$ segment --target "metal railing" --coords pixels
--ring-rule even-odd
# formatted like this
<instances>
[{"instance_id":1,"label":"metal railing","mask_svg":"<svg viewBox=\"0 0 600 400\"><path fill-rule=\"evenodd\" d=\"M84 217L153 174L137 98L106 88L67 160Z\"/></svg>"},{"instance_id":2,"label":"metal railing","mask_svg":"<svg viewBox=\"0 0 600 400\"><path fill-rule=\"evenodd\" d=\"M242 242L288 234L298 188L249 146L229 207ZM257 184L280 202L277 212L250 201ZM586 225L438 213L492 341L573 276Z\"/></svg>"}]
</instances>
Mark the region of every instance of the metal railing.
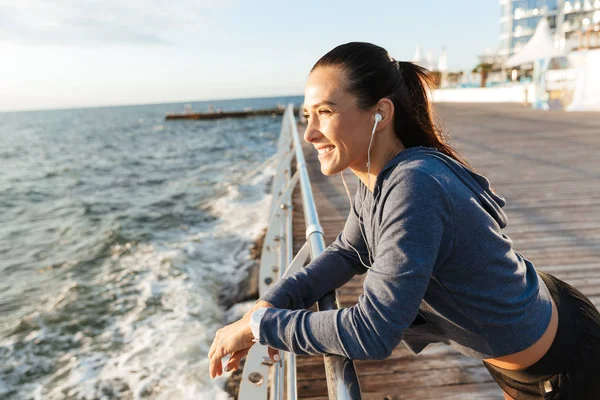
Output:
<instances>
[{"instance_id":1,"label":"metal railing","mask_svg":"<svg viewBox=\"0 0 600 400\"><path fill-rule=\"evenodd\" d=\"M262 296L274 282L297 271L303 267L309 256L313 259L326 249L323 229L320 224L312 192L310 181L294 114L293 105L289 104L283 117L282 126L275 156L276 170L272 186L273 198L270 210L267 229L262 251L259 278L259 295ZM270 398L270 400L297 400L296 361L294 353L286 352L279 362L274 363L270 361L266 347L257 343L249 351L243 371L238 400L260 400ZM353 361L340 356L325 355L324 359L329 399L351 400L362 398L360 387ZM303 209L306 226L306 242L294 257L293 252L292 219L292 192L298 182L300 182ZM339 308L335 292L331 292L318 301L318 311ZM292 175L292 161L295 156L296 162L296 172ZM284 395L284 385L287 389Z\"/></svg>"}]
</instances>

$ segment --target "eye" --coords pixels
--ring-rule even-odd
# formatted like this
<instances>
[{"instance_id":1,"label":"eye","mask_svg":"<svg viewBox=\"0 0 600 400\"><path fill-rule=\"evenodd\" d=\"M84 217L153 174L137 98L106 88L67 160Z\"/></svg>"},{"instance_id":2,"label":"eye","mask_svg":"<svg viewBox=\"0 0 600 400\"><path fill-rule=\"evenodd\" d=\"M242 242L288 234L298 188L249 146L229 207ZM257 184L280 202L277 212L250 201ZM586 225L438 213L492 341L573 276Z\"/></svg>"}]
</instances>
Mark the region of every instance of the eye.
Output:
<instances>
[{"instance_id":1,"label":"eye","mask_svg":"<svg viewBox=\"0 0 600 400\"><path fill-rule=\"evenodd\" d=\"M304 115L303 113L303 117L306 119L309 119L310 115L305 113Z\"/></svg>"},{"instance_id":2,"label":"eye","mask_svg":"<svg viewBox=\"0 0 600 400\"><path fill-rule=\"evenodd\" d=\"M320 114L329 114L332 112L329 110L325 109L321 109L317 112Z\"/></svg>"}]
</instances>

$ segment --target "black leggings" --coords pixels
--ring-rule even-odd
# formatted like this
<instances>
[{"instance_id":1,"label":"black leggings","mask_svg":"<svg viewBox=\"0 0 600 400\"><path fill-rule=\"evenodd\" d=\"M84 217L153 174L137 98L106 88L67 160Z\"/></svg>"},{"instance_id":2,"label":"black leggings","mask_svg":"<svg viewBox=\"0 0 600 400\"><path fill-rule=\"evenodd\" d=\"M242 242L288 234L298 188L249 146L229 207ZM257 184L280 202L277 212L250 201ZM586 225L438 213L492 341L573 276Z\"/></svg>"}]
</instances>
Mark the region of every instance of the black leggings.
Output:
<instances>
[{"instance_id":1,"label":"black leggings","mask_svg":"<svg viewBox=\"0 0 600 400\"><path fill-rule=\"evenodd\" d=\"M541 399L600 400L600 313L585 295L568 284L549 274L538 271L538 273L547 286L556 304L559 316L559 323L556 336L549 350L538 362L524 369L515 371L499 368L484 361L484 365L501 388L515 400L537 400Z\"/></svg>"}]
</instances>

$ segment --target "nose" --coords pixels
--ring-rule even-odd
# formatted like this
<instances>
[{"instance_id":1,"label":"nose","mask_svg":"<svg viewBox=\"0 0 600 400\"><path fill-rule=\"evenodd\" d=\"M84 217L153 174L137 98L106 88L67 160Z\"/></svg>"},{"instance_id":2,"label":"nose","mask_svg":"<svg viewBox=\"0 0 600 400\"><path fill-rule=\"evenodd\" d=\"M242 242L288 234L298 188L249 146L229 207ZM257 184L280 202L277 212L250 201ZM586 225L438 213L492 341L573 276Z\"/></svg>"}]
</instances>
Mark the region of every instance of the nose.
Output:
<instances>
[{"instance_id":1,"label":"nose","mask_svg":"<svg viewBox=\"0 0 600 400\"><path fill-rule=\"evenodd\" d=\"M322 137L323 135L315 125L315 124L310 121L312 120L309 120L305 131L303 137L306 142L310 143Z\"/></svg>"}]
</instances>

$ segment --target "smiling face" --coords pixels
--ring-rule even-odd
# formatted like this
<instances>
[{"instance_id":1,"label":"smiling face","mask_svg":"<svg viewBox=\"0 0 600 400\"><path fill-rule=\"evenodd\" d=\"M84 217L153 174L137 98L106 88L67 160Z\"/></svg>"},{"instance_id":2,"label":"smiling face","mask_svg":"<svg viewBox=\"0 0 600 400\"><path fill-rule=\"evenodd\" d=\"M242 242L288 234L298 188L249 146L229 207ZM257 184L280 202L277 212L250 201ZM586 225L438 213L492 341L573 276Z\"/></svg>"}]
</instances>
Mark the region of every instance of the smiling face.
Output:
<instances>
[{"instance_id":1,"label":"smiling face","mask_svg":"<svg viewBox=\"0 0 600 400\"><path fill-rule=\"evenodd\" d=\"M373 111L363 110L357 106L357 98L345 90L347 80L344 71L337 67L318 67L309 76L305 90L304 116L308 119L308 124L303 138L317 149L322 173L326 175L331 175L342 171L347 168L360 171L366 170L367 154L373 122Z\"/></svg>"}]
</instances>

